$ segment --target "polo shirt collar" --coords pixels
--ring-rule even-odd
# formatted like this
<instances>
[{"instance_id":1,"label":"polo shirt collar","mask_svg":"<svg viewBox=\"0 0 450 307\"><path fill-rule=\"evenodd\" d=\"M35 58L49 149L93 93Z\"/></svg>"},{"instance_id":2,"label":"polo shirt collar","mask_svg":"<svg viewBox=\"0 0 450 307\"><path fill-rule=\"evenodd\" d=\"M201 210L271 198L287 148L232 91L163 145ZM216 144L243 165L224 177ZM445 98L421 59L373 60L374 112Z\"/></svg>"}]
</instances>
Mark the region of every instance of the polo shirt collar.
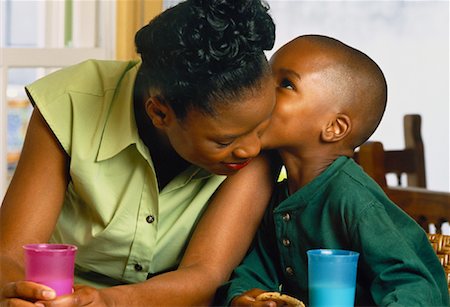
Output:
<instances>
[{"instance_id":1,"label":"polo shirt collar","mask_svg":"<svg viewBox=\"0 0 450 307\"><path fill-rule=\"evenodd\" d=\"M303 207L312 202L316 197L318 193L323 199L326 195L323 190L328 187L328 183L339 170L348 162L349 158L344 156L340 156L324 171L310 182L303 187L293 193L294 194L289 195L288 184L288 180L286 179L282 182L278 186L280 193L283 193L283 200L274 210L274 212L281 212L285 210Z\"/></svg>"}]
</instances>

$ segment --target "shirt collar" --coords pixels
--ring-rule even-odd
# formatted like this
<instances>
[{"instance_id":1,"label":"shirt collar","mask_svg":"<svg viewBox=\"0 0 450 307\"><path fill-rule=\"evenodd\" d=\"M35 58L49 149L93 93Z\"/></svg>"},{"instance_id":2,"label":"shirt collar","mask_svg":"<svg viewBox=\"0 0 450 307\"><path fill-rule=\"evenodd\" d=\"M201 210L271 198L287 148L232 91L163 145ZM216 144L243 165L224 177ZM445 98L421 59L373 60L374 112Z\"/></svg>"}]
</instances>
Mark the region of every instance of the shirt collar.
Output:
<instances>
[{"instance_id":1,"label":"shirt collar","mask_svg":"<svg viewBox=\"0 0 450 307\"><path fill-rule=\"evenodd\" d=\"M277 188L280 194L282 199L279 204L274 210L274 212L280 212L283 210L294 208L298 208L307 205L319 193L323 198L327 194L322 192L327 186L328 181L332 179L333 175L339 171L348 162L349 158L345 156L340 156L329 166L320 174L310 182L303 187L289 195L288 180L286 179L279 183Z\"/></svg>"},{"instance_id":2,"label":"shirt collar","mask_svg":"<svg viewBox=\"0 0 450 307\"><path fill-rule=\"evenodd\" d=\"M97 162L109 159L115 156L130 145L135 144L138 150L152 166L152 161L148 149L139 136L134 113L133 94L134 84L140 64L135 62L130 62L117 87L114 96L105 125L96 160ZM182 173L177 185L184 185L192 179L204 179L214 175L206 170L192 164Z\"/></svg>"},{"instance_id":3,"label":"shirt collar","mask_svg":"<svg viewBox=\"0 0 450 307\"><path fill-rule=\"evenodd\" d=\"M134 83L139 66L134 62L130 62L117 87L114 94L106 121L96 160L101 161L108 159L116 155L131 144L135 144L141 141L138 134L134 113L133 104L133 93Z\"/></svg>"}]
</instances>

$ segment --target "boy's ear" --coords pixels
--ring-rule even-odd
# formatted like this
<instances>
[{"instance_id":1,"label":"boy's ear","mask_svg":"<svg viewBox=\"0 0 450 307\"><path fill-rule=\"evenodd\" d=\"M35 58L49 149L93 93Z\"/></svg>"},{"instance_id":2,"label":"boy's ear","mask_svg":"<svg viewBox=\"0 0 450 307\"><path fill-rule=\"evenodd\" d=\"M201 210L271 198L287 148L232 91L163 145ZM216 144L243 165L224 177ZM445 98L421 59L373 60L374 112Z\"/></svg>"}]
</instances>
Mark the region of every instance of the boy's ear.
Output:
<instances>
[{"instance_id":1,"label":"boy's ear","mask_svg":"<svg viewBox=\"0 0 450 307\"><path fill-rule=\"evenodd\" d=\"M162 128L168 125L172 119L174 115L172 110L170 106L163 102L156 96L151 96L145 103L145 109L148 115L152 121L153 125L158 128Z\"/></svg>"},{"instance_id":2,"label":"boy's ear","mask_svg":"<svg viewBox=\"0 0 450 307\"><path fill-rule=\"evenodd\" d=\"M336 142L341 140L345 138L351 131L352 127L352 123L350 118L347 114L339 113L330 121L327 124L321 131L321 137L322 141L327 142Z\"/></svg>"}]
</instances>

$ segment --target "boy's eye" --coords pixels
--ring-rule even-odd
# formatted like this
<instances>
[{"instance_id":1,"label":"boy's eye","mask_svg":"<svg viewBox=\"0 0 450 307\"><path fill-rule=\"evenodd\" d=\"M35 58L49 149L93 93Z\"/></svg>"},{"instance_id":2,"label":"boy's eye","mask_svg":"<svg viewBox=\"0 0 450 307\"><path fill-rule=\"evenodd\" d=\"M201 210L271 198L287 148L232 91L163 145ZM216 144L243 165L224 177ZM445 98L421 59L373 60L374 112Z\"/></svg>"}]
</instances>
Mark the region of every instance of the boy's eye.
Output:
<instances>
[{"instance_id":1,"label":"boy's eye","mask_svg":"<svg viewBox=\"0 0 450 307\"><path fill-rule=\"evenodd\" d=\"M294 90L295 88L292 82L289 80L285 78L283 79L282 79L279 86L283 88L285 88L289 89Z\"/></svg>"}]
</instances>

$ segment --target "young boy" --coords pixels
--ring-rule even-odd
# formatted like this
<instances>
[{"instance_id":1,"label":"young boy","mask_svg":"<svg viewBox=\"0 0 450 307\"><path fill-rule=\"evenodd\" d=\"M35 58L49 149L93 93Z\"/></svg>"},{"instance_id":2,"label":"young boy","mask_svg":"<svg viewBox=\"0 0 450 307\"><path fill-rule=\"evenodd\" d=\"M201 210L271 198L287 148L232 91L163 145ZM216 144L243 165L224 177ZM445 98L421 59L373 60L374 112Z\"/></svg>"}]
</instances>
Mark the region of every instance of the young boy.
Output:
<instances>
[{"instance_id":1,"label":"young boy","mask_svg":"<svg viewBox=\"0 0 450 307\"><path fill-rule=\"evenodd\" d=\"M277 148L287 170L288 178L277 187L251 250L243 262L235 271L230 281L218 293L226 293L225 304L236 306L269 306L268 302L255 302L255 297L263 292L279 291L298 298L308 305L307 250L318 248L331 248L352 250L360 253L358 267L355 305L360 306L378 305L385 306L448 306L449 302L447 285L442 267L433 251L423 230L385 195L383 191L351 158L355 149L369 138L377 127L385 110L387 95L386 81L378 65L365 54L332 38L316 35L306 35L297 38L285 45L273 55L271 62L277 87L277 102L270 126L261 138L267 148Z\"/></svg>"}]
</instances>

